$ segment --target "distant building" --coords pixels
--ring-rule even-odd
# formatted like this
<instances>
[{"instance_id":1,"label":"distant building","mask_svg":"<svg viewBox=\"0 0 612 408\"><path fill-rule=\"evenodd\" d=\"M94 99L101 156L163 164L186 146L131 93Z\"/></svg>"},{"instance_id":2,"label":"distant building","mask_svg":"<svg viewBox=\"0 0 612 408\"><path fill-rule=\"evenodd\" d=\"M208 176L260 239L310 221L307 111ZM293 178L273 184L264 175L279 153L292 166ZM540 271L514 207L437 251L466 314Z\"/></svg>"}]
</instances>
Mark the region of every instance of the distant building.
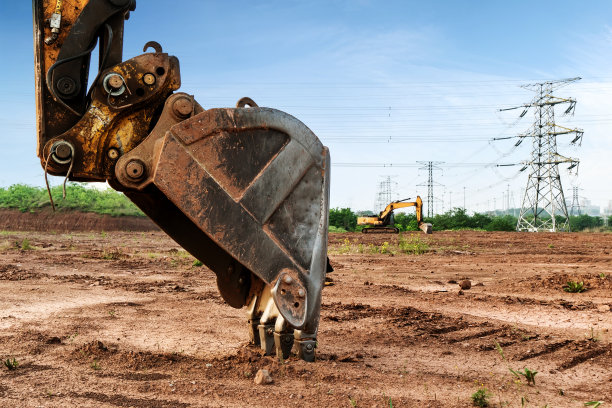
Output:
<instances>
[{"instance_id":1,"label":"distant building","mask_svg":"<svg viewBox=\"0 0 612 408\"><path fill-rule=\"evenodd\" d=\"M600 216L601 214L601 210L600 206L593 205L589 199L583 198L580 204L581 208L581 212L582 214L586 214L592 216Z\"/></svg>"},{"instance_id":2,"label":"distant building","mask_svg":"<svg viewBox=\"0 0 612 408\"><path fill-rule=\"evenodd\" d=\"M611 199L608 203L608 205L604 208L603 212L605 216L611 216L612 214L612 201Z\"/></svg>"}]
</instances>

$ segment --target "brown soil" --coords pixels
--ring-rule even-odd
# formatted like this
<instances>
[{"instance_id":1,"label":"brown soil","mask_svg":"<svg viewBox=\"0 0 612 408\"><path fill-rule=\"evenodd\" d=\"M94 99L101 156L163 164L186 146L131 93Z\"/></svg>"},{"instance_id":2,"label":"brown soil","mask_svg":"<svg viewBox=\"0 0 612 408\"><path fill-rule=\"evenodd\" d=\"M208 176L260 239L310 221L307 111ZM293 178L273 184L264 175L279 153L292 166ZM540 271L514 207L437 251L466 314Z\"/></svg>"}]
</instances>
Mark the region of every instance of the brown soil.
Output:
<instances>
[{"instance_id":1,"label":"brown soil","mask_svg":"<svg viewBox=\"0 0 612 408\"><path fill-rule=\"evenodd\" d=\"M483 386L490 390L490 406L527 407L579 407L590 401L612 402L612 234L550 234L457 232L415 233L403 237L405 251L420 243L422 255L400 252L397 235L334 234L329 238L333 285L324 289L317 362L308 364L293 357L282 363L247 344L246 312L225 306L217 291L213 274L204 267L193 267L193 258L160 232L60 233L42 232L4 232L0 236L0 359L15 358L20 363L16 370L0 369L0 405L10 407L272 407L317 406L332 407L471 407L471 395ZM254 385L254 376L259 368L268 368L274 382L269 385ZM535 386L513 375L510 370L536 369ZM568 280L585 282L585 293L568 293L562 289ZM472 288L460 292L458 282L470 279Z\"/></svg>"},{"instance_id":2,"label":"brown soil","mask_svg":"<svg viewBox=\"0 0 612 408\"><path fill-rule=\"evenodd\" d=\"M66 212L62 211L54 212L50 209L43 209L39 211L22 213L16 210L12 210L0 209L0 230L23 231L49 231L62 232L85 231L158 231L159 229L149 218L132 216L114 217L107 215L102 215L93 213L75 212Z\"/></svg>"}]
</instances>

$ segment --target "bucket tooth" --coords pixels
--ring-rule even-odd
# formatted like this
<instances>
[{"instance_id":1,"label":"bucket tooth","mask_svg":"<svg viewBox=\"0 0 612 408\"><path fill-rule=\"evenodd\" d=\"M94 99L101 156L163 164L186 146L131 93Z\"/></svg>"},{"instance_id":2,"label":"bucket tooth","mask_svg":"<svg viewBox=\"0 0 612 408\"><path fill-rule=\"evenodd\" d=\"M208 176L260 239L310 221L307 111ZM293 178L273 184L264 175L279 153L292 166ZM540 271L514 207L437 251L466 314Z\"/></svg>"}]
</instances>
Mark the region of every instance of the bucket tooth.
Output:
<instances>
[{"instance_id":1,"label":"bucket tooth","mask_svg":"<svg viewBox=\"0 0 612 408\"><path fill-rule=\"evenodd\" d=\"M248 317L248 322L249 340L251 344L258 346L260 345L260 338L258 326L259 326L260 322L261 313L258 309L259 301L260 297L258 295L254 295L251 300L247 309Z\"/></svg>"},{"instance_id":2,"label":"bucket tooth","mask_svg":"<svg viewBox=\"0 0 612 408\"><path fill-rule=\"evenodd\" d=\"M269 289L264 291L264 295L261 300L265 300L264 307L265 307L258 326L260 345L261 349L265 351L265 355L273 355L275 350L274 334L276 319L278 317L279 313L272 297L264 296L269 293Z\"/></svg>"},{"instance_id":3,"label":"bucket tooth","mask_svg":"<svg viewBox=\"0 0 612 408\"><path fill-rule=\"evenodd\" d=\"M279 359L283 360L288 358L290 355L293 347L294 339L293 329L290 329L286 323L285 319L281 315L277 319L275 326L274 339L276 353Z\"/></svg>"},{"instance_id":4,"label":"bucket tooth","mask_svg":"<svg viewBox=\"0 0 612 408\"><path fill-rule=\"evenodd\" d=\"M297 330L295 332L295 345L297 352L299 358L303 360L308 362L312 362L315 360L316 338L309 336L306 338L303 337L304 335L301 331Z\"/></svg>"}]
</instances>

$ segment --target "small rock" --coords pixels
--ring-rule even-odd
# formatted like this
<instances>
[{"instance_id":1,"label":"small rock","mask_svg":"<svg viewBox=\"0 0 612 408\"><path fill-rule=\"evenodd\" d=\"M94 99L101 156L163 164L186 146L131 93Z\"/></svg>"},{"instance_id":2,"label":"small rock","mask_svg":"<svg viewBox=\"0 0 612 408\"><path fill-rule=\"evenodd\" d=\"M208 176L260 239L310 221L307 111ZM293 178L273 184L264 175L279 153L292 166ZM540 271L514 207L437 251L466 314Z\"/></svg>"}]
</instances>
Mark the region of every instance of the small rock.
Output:
<instances>
[{"instance_id":1,"label":"small rock","mask_svg":"<svg viewBox=\"0 0 612 408\"><path fill-rule=\"evenodd\" d=\"M268 371L269 370L263 369L261 369L257 371L257 372L254 379L255 384L259 385L266 384L270 384L274 381L273 380Z\"/></svg>"},{"instance_id":2,"label":"small rock","mask_svg":"<svg viewBox=\"0 0 612 408\"><path fill-rule=\"evenodd\" d=\"M464 290L469 290L471 287L471 281L468 279L464 280L459 283L460 288Z\"/></svg>"},{"instance_id":3,"label":"small rock","mask_svg":"<svg viewBox=\"0 0 612 408\"><path fill-rule=\"evenodd\" d=\"M605 304L601 305L600 304L597 308L598 311L603 312L609 312L611 310L609 305Z\"/></svg>"},{"instance_id":4,"label":"small rock","mask_svg":"<svg viewBox=\"0 0 612 408\"><path fill-rule=\"evenodd\" d=\"M458 295L464 295L464 292L461 290L459 290L458 293Z\"/></svg>"}]
</instances>

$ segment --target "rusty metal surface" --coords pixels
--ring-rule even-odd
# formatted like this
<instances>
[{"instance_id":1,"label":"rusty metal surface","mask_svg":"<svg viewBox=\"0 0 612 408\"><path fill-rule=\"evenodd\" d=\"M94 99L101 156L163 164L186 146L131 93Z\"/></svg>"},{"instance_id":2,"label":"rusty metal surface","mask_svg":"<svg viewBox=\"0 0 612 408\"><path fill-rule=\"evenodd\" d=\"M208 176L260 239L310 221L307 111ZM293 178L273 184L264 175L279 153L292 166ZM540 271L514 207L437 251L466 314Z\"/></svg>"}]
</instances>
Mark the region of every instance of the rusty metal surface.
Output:
<instances>
[{"instance_id":1,"label":"rusty metal surface","mask_svg":"<svg viewBox=\"0 0 612 408\"><path fill-rule=\"evenodd\" d=\"M69 33L69 29L74 23L89 0L70 0L70 8L64 5L62 9L61 26L56 40L48 45L43 42L45 38L51 36L51 27L45 22L55 13L56 0L33 0L34 43L35 71L36 109L38 143L37 148L37 155L43 160L42 150L48 139L49 135L56 135L65 132L77 122L79 117L64 109L60 104L56 102L47 89L45 76L48 70L57 60L61 47Z\"/></svg>"},{"instance_id":2,"label":"rusty metal surface","mask_svg":"<svg viewBox=\"0 0 612 408\"><path fill-rule=\"evenodd\" d=\"M150 172L149 184L139 187L143 189L152 186L166 197L220 248L232 258L269 285L276 286L281 272L292 276L305 292L303 301L297 302L293 291L274 291L274 297L281 314L293 328L306 328L316 333L320 303L320 294L327 264L326 254L329 181L328 152L312 132L296 119L285 113L267 108L239 108L235 109L214 109L203 112L174 126L158 143L155 161ZM196 249L193 253L204 262L211 256L204 251ZM181 231L171 227L166 230L172 236L181 235ZM127 162L135 152L121 159ZM222 270L211 267L216 273L226 273Z\"/></svg>"},{"instance_id":3,"label":"rusty metal surface","mask_svg":"<svg viewBox=\"0 0 612 408\"><path fill-rule=\"evenodd\" d=\"M175 93L166 100L161 114L155 126L149 135L136 147L117 161L115 168L115 175L122 190L128 189L143 190L151 181L153 161L156 156L155 149L157 143L171 127L191 116L200 113L203 109L192 96L185 93ZM129 164L135 161L140 161L144 166L144 172L142 177L134 177L128 168Z\"/></svg>"},{"instance_id":4,"label":"rusty metal surface","mask_svg":"<svg viewBox=\"0 0 612 408\"><path fill-rule=\"evenodd\" d=\"M118 65L102 73L100 82L93 90L91 103L87 111L77 124L67 131L48 140L42 151L43 161L47 157L50 147L57 141L64 140L75 146L75 156L71 179L87 181L103 181L114 177L115 160L109 151L114 150L121 156L132 150L149 135L152 123L160 106L164 103L168 93L180 87L180 77L178 61L175 57L155 53L141 55ZM115 96L104 88L104 78L121 77L127 91ZM50 174L64 175L66 171L66 165L50 162L48 169ZM142 79L146 74L156 75L156 82L150 85L145 84Z\"/></svg>"}]
</instances>

